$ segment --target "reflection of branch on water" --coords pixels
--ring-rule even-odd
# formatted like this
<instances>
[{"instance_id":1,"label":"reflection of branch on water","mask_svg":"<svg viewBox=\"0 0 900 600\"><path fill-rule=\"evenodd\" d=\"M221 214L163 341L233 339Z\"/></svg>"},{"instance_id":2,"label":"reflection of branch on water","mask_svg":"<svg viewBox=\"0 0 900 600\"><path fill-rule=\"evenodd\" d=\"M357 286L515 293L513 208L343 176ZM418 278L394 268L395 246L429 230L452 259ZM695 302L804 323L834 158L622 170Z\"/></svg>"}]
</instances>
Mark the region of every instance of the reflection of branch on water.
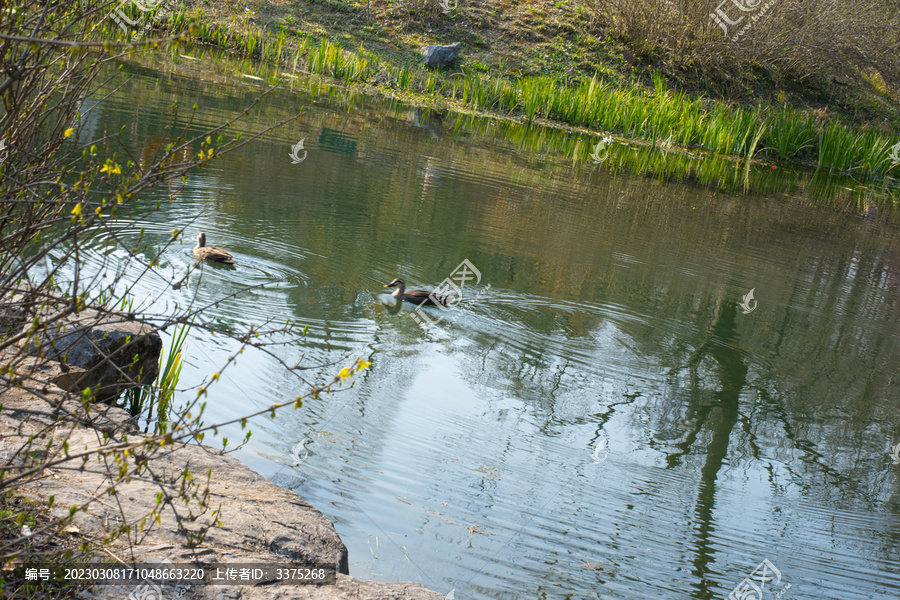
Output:
<instances>
[{"instance_id":1,"label":"reflection of branch on water","mask_svg":"<svg viewBox=\"0 0 900 600\"><path fill-rule=\"evenodd\" d=\"M774 400L766 389L758 389L757 393L761 404L773 412L778 422L780 422L786 438L791 441L793 447L801 451L808 462L817 466L825 475L830 477L846 491L856 488L856 480L844 475L840 472L821 460L823 455L816 450L817 445L805 438L800 438L788 419L788 415L781 403ZM805 489L804 481L808 481L808 475L802 474L795 474L789 463L785 463L781 466L790 473L793 481ZM758 450L754 443L753 447L754 457L758 459Z\"/></svg>"},{"instance_id":2,"label":"reflection of branch on water","mask_svg":"<svg viewBox=\"0 0 900 600\"><path fill-rule=\"evenodd\" d=\"M630 406L634 404L637 398L641 397L640 393L634 394L624 394L625 400L608 404L603 411L590 415L597 418L597 425L594 436L589 441L590 447L595 448L598 440L600 439L605 425L611 420L615 413L617 408L621 406Z\"/></svg>"}]
</instances>

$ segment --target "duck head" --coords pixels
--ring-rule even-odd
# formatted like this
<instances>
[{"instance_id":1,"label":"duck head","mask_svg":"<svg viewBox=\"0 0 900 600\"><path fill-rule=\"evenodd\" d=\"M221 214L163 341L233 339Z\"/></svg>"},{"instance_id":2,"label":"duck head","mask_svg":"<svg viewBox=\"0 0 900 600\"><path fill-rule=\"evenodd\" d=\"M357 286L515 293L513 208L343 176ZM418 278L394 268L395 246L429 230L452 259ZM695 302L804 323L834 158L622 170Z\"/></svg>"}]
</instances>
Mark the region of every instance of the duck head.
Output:
<instances>
[{"instance_id":1,"label":"duck head","mask_svg":"<svg viewBox=\"0 0 900 600\"><path fill-rule=\"evenodd\" d=\"M390 294L396 298L401 298L404 292L405 288L405 283L402 279L396 278L388 284L383 287L386 288L396 288L394 292Z\"/></svg>"},{"instance_id":2,"label":"duck head","mask_svg":"<svg viewBox=\"0 0 900 600\"><path fill-rule=\"evenodd\" d=\"M205 247L206 237L205 233L203 232L199 232L196 237L197 237L197 246L200 247Z\"/></svg>"}]
</instances>

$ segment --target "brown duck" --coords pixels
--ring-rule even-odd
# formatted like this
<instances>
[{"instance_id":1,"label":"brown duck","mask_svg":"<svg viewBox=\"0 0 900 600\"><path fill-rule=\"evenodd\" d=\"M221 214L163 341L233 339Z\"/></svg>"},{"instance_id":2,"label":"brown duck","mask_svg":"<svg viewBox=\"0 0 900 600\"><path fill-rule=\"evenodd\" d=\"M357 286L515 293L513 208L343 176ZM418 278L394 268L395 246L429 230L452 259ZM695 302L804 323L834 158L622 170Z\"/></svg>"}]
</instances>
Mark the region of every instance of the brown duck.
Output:
<instances>
[{"instance_id":1,"label":"brown duck","mask_svg":"<svg viewBox=\"0 0 900 600\"><path fill-rule=\"evenodd\" d=\"M193 248L193 253L196 258L208 260L208 261L229 264L236 264L233 255L225 250L220 248L206 246L206 237L205 233L201 232L197 234L197 246Z\"/></svg>"},{"instance_id":2,"label":"brown duck","mask_svg":"<svg viewBox=\"0 0 900 600\"><path fill-rule=\"evenodd\" d=\"M402 279L396 278L391 282L383 287L388 288L396 288L391 295L396 299L409 302L421 306L446 306L450 299L447 295L441 295L419 289L405 291L405 283Z\"/></svg>"}]
</instances>

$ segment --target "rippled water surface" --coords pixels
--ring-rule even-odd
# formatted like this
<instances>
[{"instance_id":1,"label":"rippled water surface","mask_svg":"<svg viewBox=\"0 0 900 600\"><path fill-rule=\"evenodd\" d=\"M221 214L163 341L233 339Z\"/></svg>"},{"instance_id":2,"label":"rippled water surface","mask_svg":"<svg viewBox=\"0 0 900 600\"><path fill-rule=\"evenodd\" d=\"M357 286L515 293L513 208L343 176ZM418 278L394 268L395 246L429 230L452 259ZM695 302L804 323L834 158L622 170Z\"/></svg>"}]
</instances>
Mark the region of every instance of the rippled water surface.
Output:
<instances>
[{"instance_id":1,"label":"rippled water surface","mask_svg":"<svg viewBox=\"0 0 900 600\"><path fill-rule=\"evenodd\" d=\"M134 295L154 311L217 299L245 286L280 281L203 310L204 320L237 328L269 318L310 324L306 343L277 351L287 364L335 361L346 354L373 362L350 389L252 423L253 437L237 456L273 481L295 491L332 519L350 552L351 574L365 579L418 581L460 599L725 598L766 558L778 571L765 588L766 598L894 599L900 596L900 490L890 448L900 442L900 237L894 217L876 209L853 181L822 184L812 176L617 145L605 164L591 162L591 143L566 132L527 131L502 123L419 111L395 102L298 87L278 90L248 119L247 131L270 125L306 107L300 119L142 202L164 204L144 227L146 252L163 245L175 228L206 232L210 243L234 252L238 268L209 267L193 274L179 290L167 290L162 280L188 272L192 242L166 249L158 274L143 278ZM128 66L124 87L94 108L84 122L97 133L127 128L123 140L135 156L150 157L160 144L173 100L199 107L196 127L215 123L246 107L261 88L207 79L179 67L166 73ZM209 392L208 421L233 418L307 391L272 357L247 350ZM480 280L467 282L460 306L448 312L424 309L439 325L422 330L407 304L398 311L385 305L382 285L399 276L415 287L435 288L466 258L480 271ZM222 365L237 345L196 332L190 338L183 385L194 385ZM98 240L91 264L120 264ZM293 165L288 152L303 138L306 159Z\"/></svg>"}]
</instances>

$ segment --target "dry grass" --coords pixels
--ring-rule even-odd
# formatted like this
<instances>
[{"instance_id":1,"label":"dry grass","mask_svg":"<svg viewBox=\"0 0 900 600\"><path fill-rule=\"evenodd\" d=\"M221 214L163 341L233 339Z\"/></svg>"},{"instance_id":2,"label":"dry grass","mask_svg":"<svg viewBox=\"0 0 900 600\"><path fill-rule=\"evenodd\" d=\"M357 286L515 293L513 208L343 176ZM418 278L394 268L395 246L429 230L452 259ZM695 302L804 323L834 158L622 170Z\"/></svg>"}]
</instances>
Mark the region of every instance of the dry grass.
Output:
<instances>
[{"instance_id":1,"label":"dry grass","mask_svg":"<svg viewBox=\"0 0 900 600\"><path fill-rule=\"evenodd\" d=\"M734 86L761 78L802 83L814 78L836 81L841 84L861 84L875 79L886 83L880 91L887 94L892 87L895 101L900 81L900 3L895 0L835 0L827 3L798 0L730 0L719 5L716 0L672 0L664 2L645 0L579 0L590 13L594 28L606 27L608 34L628 44L636 54L650 61L668 61L671 69L695 71L705 77L734 81ZM721 25L714 22L710 13L718 13ZM748 9L744 12L738 9L736 3Z\"/></svg>"}]
</instances>

